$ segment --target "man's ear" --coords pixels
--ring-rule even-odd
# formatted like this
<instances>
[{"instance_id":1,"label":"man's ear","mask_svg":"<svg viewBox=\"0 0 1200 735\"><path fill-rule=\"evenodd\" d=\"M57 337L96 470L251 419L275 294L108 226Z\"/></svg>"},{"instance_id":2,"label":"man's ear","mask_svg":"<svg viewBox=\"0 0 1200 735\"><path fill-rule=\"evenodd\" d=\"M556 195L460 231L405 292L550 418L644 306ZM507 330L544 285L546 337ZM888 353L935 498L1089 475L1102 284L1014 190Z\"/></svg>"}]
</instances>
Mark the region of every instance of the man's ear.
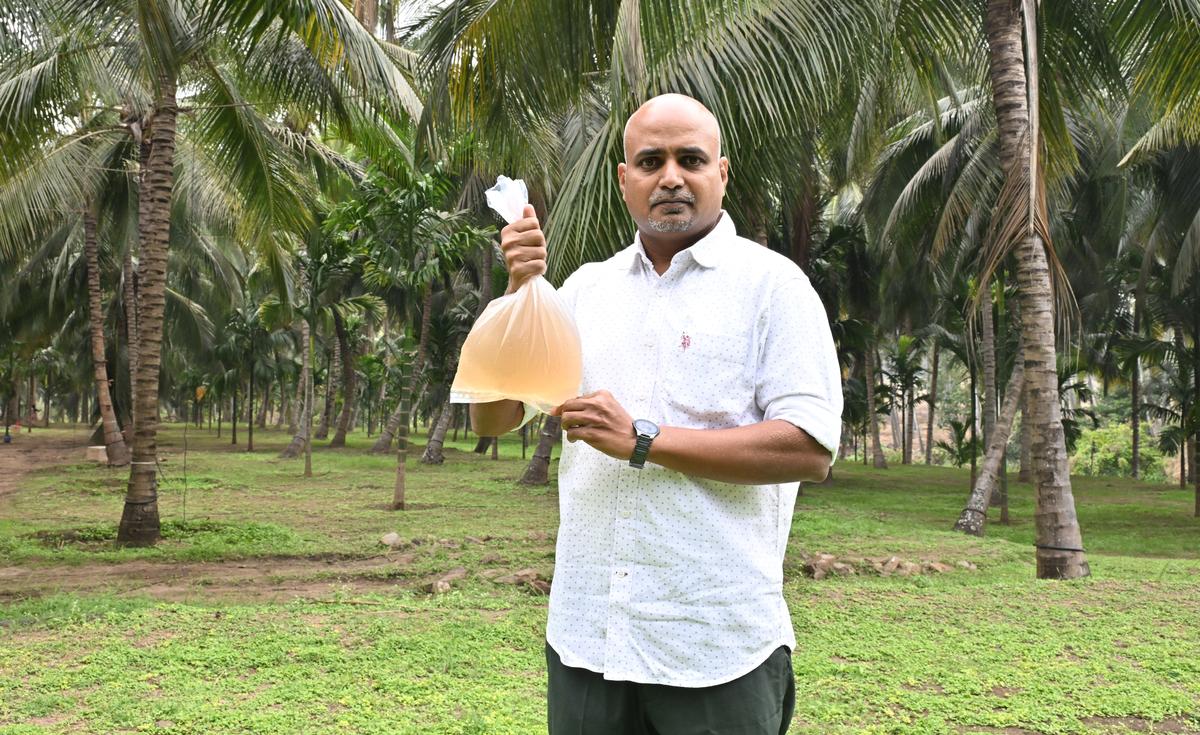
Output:
<instances>
[{"instance_id":1,"label":"man's ear","mask_svg":"<svg viewBox=\"0 0 1200 735\"><path fill-rule=\"evenodd\" d=\"M728 182L729 162L727 157L723 156L719 158L718 165L723 186L726 186Z\"/></svg>"},{"instance_id":2,"label":"man's ear","mask_svg":"<svg viewBox=\"0 0 1200 735\"><path fill-rule=\"evenodd\" d=\"M625 192L625 181L626 165L624 162L620 162L617 167L618 181L620 190L623 196Z\"/></svg>"}]
</instances>

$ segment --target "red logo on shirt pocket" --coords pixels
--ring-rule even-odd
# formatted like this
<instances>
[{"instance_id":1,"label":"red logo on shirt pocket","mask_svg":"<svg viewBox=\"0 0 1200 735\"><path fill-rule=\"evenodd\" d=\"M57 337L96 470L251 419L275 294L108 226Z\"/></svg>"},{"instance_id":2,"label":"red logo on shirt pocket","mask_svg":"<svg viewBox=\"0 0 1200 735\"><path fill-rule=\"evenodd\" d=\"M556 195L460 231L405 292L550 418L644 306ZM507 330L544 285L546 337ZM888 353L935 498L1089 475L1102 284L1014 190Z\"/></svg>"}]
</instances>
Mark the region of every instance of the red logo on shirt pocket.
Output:
<instances>
[{"instance_id":1,"label":"red logo on shirt pocket","mask_svg":"<svg viewBox=\"0 0 1200 735\"><path fill-rule=\"evenodd\" d=\"M681 339L681 349L685 351L690 347L691 343L691 338L687 333L683 333Z\"/></svg>"}]
</instances>

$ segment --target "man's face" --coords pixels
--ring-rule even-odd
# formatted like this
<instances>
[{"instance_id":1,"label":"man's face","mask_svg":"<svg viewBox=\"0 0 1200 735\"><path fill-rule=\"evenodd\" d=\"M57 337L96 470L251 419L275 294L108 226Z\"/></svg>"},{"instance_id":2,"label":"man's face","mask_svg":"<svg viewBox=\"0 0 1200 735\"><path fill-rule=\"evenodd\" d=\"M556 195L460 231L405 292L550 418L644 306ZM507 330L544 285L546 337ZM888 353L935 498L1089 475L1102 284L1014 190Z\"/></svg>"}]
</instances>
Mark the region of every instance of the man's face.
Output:
<instances>
[{"instance_id":1,"label":"man's face","mask_svg":"<svg viewBox=\"0 0 1200 735\"><path fill-rule=\"evenodd\" d=\"M626 161L618 165L618 177L624 200L640 231L656 239L670 241L688 240L711 229L719 217L728 175L728 160L719 156L719 134L715 121L702 109L691 105L664 103L638 112L630 121L625 140Z\"/></svg>"}]
</instances>

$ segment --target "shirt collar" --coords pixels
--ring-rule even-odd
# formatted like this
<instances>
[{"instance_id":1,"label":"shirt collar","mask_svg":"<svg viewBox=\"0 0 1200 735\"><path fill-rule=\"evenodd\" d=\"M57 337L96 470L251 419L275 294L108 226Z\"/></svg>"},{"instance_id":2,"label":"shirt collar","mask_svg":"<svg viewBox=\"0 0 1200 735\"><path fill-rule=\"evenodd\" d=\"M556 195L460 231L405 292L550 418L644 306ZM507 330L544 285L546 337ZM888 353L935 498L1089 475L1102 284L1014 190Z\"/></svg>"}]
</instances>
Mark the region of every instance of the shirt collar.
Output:
<instances>
[{"instance_id":1,"label":"shirt collar","mask_svg":"<svg viewBox=\"0 0 1200 735\"><path fill-rule=\"evenodd\" d=\"M720 219L711 231L698 241L684 250L683 253L689 253L693 260L702 267L711 269L718 266L725 249L722 240L736 236L736 229L728 213L722 210ZM638 231L631 247L630 267L636 267L640 262L648 266L652 265L645 251Z\"/></svg>"}]
</instances>

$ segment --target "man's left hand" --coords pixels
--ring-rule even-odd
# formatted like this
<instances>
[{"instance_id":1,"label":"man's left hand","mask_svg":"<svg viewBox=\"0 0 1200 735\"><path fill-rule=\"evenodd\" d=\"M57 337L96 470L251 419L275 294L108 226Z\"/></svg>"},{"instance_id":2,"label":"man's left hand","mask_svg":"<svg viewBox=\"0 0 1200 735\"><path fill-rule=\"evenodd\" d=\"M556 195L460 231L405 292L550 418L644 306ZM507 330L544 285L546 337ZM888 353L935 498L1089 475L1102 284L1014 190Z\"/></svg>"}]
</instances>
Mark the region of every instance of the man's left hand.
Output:
<instances>
[{"instance_id":1,"label":"man's left hand","mask_svg":"<svg viewBox=\"0 0 1200 735\"><path fill-rule=\"evenodd\" d=\"M626 460L632 456L636 443L630 415L608 391L602 390L569 400L554 409L551 414L562 417L562 429L566 431L568 441L582 440L594 448L614 458Z\"/></svg>"}]
</instances>

